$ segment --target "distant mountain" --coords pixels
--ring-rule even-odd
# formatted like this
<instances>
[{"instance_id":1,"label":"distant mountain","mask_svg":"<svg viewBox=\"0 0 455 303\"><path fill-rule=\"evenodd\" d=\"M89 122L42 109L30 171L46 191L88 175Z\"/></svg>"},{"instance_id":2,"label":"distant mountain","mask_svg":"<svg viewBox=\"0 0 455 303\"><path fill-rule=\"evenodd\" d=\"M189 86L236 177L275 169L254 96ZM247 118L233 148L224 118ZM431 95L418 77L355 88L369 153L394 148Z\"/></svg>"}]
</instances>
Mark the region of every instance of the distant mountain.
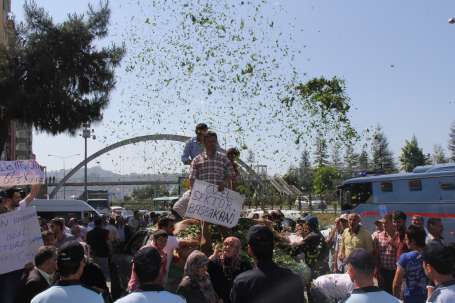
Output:
<instances>
[{"instance_id":1,"label":"distant mountain","mask_svg":"<svg viewBox=\"0 0 455 303\"><path fill-rule=\"evenodd\" d=\"M108 170L106 170L99 166L96 166L87 168L88 181L111 181L134 180L142 181L146 180L155 181L161 180L162 181L174 181L181 175L176 173L168 174L139 174L135 173L127 174L118 174ZM130 195L135 188L144 187L144 185L140 186L130 185L121 185L117 186L108 186L104 187L98 186L91 187L88 189L99 190L108 190L112 197L118 199L123 199L123 196ZM66 187L65 197L68 198L72 196L79 197L83 192L83 187ZM82 168L71 177L68 182L84 182L84 169ZM47 171L47 177L55 177L56 183L64 177L64 170ZM57 194L56 198L63 198L63 188ZM71 170L66 170L67 174ZM49 191L54 187L50 187ZM171 188L176 186L169 186Z\"/></svg>"},{"instance_id":2,"label":"distant mountain","mask_svg":"<svg viewBox=\"0 0 455 303\"><path fill-rule=\"evenodd\" d=\"M89 180L104 180L108 181L117 180L127 179L134 180L170 180L176 178L181 175L176 173L166 174L139 174L135 173L125 174L120 174L112 172L113 171L106 170L99 166L95 166L87 168L87 175ZM76 182L84 180L84 169L80 168L68 181ZM62 170L50 171L46 172L48 177L55 177L56 181L62 179L64 175L63 168ZM71 170L66 170L67 174Z\"/></svg>"}]
</instances>

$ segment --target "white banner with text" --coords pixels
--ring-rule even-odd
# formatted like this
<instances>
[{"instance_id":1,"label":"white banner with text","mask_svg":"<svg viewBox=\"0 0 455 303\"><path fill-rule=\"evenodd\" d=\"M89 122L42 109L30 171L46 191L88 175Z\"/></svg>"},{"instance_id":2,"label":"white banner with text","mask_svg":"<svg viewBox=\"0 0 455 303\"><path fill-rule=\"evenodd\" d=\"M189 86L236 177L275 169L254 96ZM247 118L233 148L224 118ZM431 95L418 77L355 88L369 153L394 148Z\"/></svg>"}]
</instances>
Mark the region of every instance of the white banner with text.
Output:
<instances>
[{"instance_id":1,"label":"white banner with text","mask_svg":"<svg viewBox=\"0 0 455 303\"><path fill-rule=\"evenodd\" d=\"M227 189L221 192L218 191L218 186L202 181L196 180L193 186L189 203L186 212L185 217L188 217L215 224L224 226L231 228L237 225L245 198L244 196L234 191Z\"/></svg>"},{"instance_id":2,"label":"white banner with text","mask_svg":"<svg viewBox=\"0 0 455 303\"><path fill-rule=\"evenodd\" d=\"M0 274L6 273L24 268L24 265L33 261L39 247L43 245L40 228L35 208L33 207L27 207L27 208L6 213L0 215Z\"/></svg>"},{"instance_id":3,"label":"white banner with text","mask_svg":"<svg viewBox=\"0 0 455 303\"><path fill-rule=\"evenodd\" d=\"M45 180L44 172L39 164L34 160L18 160L14 161L0 161L0 187L11 187L21 185L43 184Z\"/></svg>"}]
</instances>

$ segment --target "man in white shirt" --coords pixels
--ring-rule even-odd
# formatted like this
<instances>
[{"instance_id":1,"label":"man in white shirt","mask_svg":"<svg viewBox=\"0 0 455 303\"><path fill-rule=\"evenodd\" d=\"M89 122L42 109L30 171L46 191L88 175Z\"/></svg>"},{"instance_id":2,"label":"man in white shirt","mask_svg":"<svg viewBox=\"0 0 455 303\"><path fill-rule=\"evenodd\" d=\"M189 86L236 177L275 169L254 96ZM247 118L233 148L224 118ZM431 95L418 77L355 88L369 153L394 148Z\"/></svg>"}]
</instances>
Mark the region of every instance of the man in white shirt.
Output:
<instances>
[{"instance_id":1,"label":"man in white shirt","mask_svg":"<svg viewBox=\"0 0 455 303\"><path fill-rule=\"evenodd\" d=\"M39 193L40 189L40 184L36 184L31 186L31 192L22 200L21 194L21 190L15 187L7 189L5 192L5 197L2 201L3 206L9 211L20 210L30 205L30 204L36 197Z\"/></svg>"},{"instance_id":2,"label":"man in white shirt","mask_svg":"<svg viewBox=\"0 0 455 303\"><path fill-rule=\"evenodd\" d=\"M423 264L424 269L427 276L434 284L436 286L427 300L428 303L446 303L455 302L455 277L453 272L455 265L455 251L454 247L448 246L444 246L436 242L433 242L426 246L422 254Z\"/></svg>"},{"instance_id":3,"label":"man in white shirt","mask_svg":"<svg viewBox=\"0 0 455 303\"><path fill-rule=\"evenodd\" d=\"M102 295L94 290L83 286L80 283L80 279L84 270L85 262L84 250L81 244L76 241L72 241L64 244L60 249L58 254L57 263L60 276L60 280L53 286L33 298L31 303L105 303L104 302Z\"/></svg>"},{"instance_id":4,"label":"man in white shirt","mask_svg":"<svg viewBox=\"0 0 455 303\"><path fill-rule=\"evenodd\" d=\"M42 246L39 250L34 259L35 266L24 278L23 283L16 296L15 303L29 303L33 297L49 288L54 283L54 275L57 269L57 251L55 247L51 246Z\"/></svg>"},{"instance_id":5,"label":"man in white shirt","mask_svg":"<svg viewBox=\"0 0 455 303\"><path fill-rule=\"evenodd\" d=\"M124 297L116 301L116 303L185 303L186 301L181 297L164 290L164 288L158 283L161 264L161 258L157 249L152 247L147 247L138 251L133 258L134 269L139 281L139 289Z\"/></svg>"},{"instance_id":6,"label":"man in white shirt","mask_svg":"<svg viewBox=\"0 0 455 303\"><path fill-rule=\"evenodd\" d=\"M355 287L350 296L343 303L399 303L399 300L378 287L374 286L374 272L376 263L373 254L362 248L355 248L350 254L346 261L348 267L347 272L351 279L354 283Z\"/></svg>"},{"instance_id":7,"label":"man in white shirt","mask_svg":"<svg viewBox=\"0 0 455 303\"><path fill-rule=\"evenodd\" d=\"M446 244L442 235L443 235L444 227L440 218L429 218L427 222L427 234L426 243L427 245L433 242L440 243L438 244L444 245Z\"/></svg>"}]
</instances>

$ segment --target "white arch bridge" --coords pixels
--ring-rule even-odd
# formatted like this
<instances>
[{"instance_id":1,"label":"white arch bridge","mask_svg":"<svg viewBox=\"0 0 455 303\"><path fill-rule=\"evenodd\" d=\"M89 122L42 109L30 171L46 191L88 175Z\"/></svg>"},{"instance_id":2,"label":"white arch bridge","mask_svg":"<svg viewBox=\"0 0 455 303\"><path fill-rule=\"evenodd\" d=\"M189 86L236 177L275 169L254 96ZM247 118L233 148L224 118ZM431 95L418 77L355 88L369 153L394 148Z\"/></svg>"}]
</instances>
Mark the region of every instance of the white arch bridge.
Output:
<instances>
[{"instance_id":1,"label":"white arch bridge","mask_svg":"<svg viewBox=\"0 0 455 303\"><path fill-rule=\"evenodd\" d=\"M181 135L165 134L155 134L153 135L148 135L135 137L128 139L123 140L108 146L96 152L91 155L85 160L81 162L77 165L60 180L55 186L49 196L50 200L54 198L58 192L63 186L68 184L67 181L80 169L93 160L102 155L113 150L124 146L141 142L154 141L166 141L185 142L190 139L190 137ZM249 167L246 163L239 159L238 162L242 169L255 179L261 184L262 182L261 178L256 174L254 170Z\"/></svg>"}]
</instances>

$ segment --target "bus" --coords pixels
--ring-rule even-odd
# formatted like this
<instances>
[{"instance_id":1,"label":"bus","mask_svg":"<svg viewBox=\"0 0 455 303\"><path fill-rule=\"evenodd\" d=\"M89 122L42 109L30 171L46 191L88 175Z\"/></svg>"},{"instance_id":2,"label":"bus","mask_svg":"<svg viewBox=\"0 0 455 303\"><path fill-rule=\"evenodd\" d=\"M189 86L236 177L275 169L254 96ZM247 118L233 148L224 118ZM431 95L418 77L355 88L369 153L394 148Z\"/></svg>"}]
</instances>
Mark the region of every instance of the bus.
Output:
<instances>
[{"instance_id":1,"label":"bus","mask_svg":"<svg viewBox=\"0 0 455 303\"><path fill-rule=\"evenodd\" d=\"M410 217L414 215L421 215L425 220L431 217L441 218L444 226L444 237L450 242L455 241L455 163L447 164L421 166L417 167L410 173L404 173L359 177L346 180L337 188L342 211L355 212L361 215L363 224L372 231L376 219L382 217L390 211L399 210L403 211Z\"/></svg>"},{"instance_id":2,"label":"bus","mask_svg":"<svg viewBox=\"0 0 455 303\"><path fill-rule=\"evenodd\" d=\"M152 201L152 210L155 212L170 212L174 204L181 197L177 196L164 196L162 197L153 198Z\"/></svg>"},{"instance_id":3,"label":"bus","mask_svg":"<svg viewBox=\"0 0 455 303\"><path fill-rule=\"evenodd\" d=\"M88 190L88 199L86 202L91 206L100 212L106 215L110 215L110 207L111 205L108 191L106 190ZM78 198L81 200L85 200L85 192Z\"/></svg>"},{"instance_id":4,"label":"bus","mask_svg":"<svg viewBox=\"0 0 455 303\"><path fill-rule=\"evenodd\" d=\"M56 200L34 199L31 204L32 207L35 207L38 215L43 218L49 220L56 217L63 217L67 219L74 217L88 222L91 217L100 215L101 214L84 201L80 200Z\"/></svg>"}]
</instances>

